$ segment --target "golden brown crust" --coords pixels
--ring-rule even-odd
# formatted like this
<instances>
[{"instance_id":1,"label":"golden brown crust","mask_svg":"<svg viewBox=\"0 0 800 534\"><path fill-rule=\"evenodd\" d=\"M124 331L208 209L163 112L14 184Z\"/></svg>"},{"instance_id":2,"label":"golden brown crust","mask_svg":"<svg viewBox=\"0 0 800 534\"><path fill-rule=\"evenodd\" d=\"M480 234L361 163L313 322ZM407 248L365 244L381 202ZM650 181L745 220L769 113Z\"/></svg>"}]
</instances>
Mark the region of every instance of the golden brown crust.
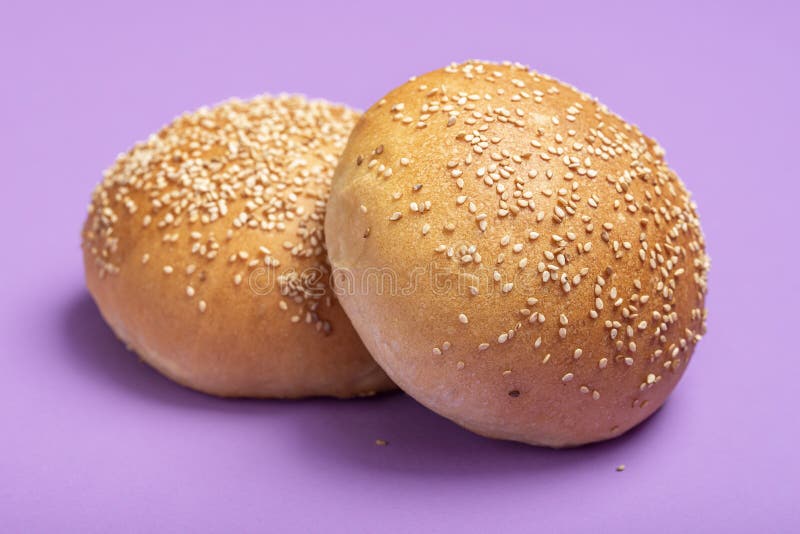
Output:
<instances>
[{"instance_id":1,"label":"golden brown crust","mask_svg":"<svg viewBox=\"0 0 800 534\"><path fill-rule=\"evenodd\" d=\"M181 117L118 159L95 191L82 235L87 284L107 322L143 359L174 380L189 387L220 396L283 397L366 395L394 387L368 354L328 287L330 270L325 253L322 222L333 169L358 114L346 108L300 97L264 97L245 102L232 101Z\"/></svg>"},{"instance_id":2,"label":"golden brown crust","mask_svg":"<svg viewBox=\"0 0 800 534\"><path fill-rule=\"evenodd\" d=\"M659 145L581 92L520 65L468 62L425 74L395 89L363 115L354 130L336 172L326 218L329 253L342 304L373 356L400 387L430 408L472 430L488 436L554 446L574 445L615 437L643 420L662 404L679 379L704 329L704 297L708 261L695 209L684 186L666 164ZM384 278L379 291L374 271Z\"/></svg>"}]
</instances>

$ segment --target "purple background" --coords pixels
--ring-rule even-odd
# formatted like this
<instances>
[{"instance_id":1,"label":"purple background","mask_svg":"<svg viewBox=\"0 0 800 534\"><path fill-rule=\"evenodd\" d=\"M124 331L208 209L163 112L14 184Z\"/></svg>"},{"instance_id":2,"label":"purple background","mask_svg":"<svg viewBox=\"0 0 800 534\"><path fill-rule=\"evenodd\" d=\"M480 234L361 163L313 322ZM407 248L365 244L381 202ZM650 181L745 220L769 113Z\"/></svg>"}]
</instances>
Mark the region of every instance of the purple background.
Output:
<instances>
[{"instance_id":1,"label":"purple background","mask_svg":"<svg viewBox=\"0 0 800 534\"><path fill-rule=\"evenodd\" d=\"M312 531L373 532L447 531L772 532L798 530L800 485L797 334L798 131L798 7L764 2L706 4L668 2L659 7L553 0L516 7L491 0L480 5L394 2L392 9L372 2L349 8L283 2L279 5L193 2L181 8L156 1L87 5L2 2L0 9L0 226L3 230L0 342L0 530L9 532L100 531ZM222 401L177 387L140 363L113 338L84 289L78 235L91 189L116 155L181 112L230 97L285 91L303 92L364 108L412 75L471 57L518 60L588 90L665 145L669 160L696 196L712 256L709 330L687 374L663 410L637 430L613 442L561 452L481 439L430 413L402 394L361 401ZM388 448L374 445L376 437L390 440Z\"/></svg>"}]
</instances>

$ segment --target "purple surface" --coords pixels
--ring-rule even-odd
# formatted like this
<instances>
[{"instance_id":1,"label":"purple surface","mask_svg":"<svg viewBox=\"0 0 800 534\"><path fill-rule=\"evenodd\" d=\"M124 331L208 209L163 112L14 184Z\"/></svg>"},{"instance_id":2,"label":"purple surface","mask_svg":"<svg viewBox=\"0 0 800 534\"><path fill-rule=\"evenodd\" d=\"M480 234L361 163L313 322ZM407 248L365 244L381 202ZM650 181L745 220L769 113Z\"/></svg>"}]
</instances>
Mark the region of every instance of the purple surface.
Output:
<instances>
[{"instance_id":1,"label":"purple surface","mask_svg":"<svg viewBox=\"0 0 800 534\"><path fill-rule=\"evenodd\" d=\"M798 18L797 3L739 2L702 6L669 2L660 7L637 7L605 2L550 2L513 8L496 1L481 5L396 2L391 9L368 3L346 10L285 2L280 5L194 2L186 9L150 2L76 7L73 2L1 4L0 15L0 141L3 244L0 337L0 530L9 532L100 531L284 532L507 531L797 532L800 485L798 406L797 253ZM712 256L709 330L683 380L663 410L637 430L611 443L559 452L481 439L430 413L402 394L362 401L253 402L217 400L174 386L128 354L105 326L83 286L78 233L91 189L117 154L182 111L234 96L294 90L364 108L409 76L469 57L519 60L589 91L665 145L669 160L696 196ZM376 447L376 437L390 440L389 447Z\"/></svg>"}]
</instances>

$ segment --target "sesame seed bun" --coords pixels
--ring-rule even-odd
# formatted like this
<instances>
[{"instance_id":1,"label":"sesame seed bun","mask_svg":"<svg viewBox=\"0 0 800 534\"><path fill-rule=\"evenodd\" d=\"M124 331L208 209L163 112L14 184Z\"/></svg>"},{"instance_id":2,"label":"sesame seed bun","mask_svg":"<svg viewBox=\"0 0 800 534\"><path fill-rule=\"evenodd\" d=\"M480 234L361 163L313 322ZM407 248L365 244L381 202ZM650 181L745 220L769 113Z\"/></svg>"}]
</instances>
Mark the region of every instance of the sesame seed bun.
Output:
<instances>
[{"instance_id":1,"label":"sesame seed bun","mask_svg":"<svg viewBox=\"0 0 800 534\"><path fill-rule=\"evenodd\" d=\"M591 98L572 87L518 65L471 61L425 74L393 90L361 116L336 171L326 217L327 243L339 300L375 359L401 388L430 409L481 435L555 447L572 446L616 437L642 421L660 407L681 377L705 328L704 298L709 264L695 208L683 184L667 165L660 146Z\"/></svg>"},{"instance_id":2,"label":"sesame seed bun","mask_svg":"<svg viewBox=\"0 0 800 534\"><path fill-rule=\"evenodd\" d=\"M234 100L182 116L116 160L94 192L82 235L87 285L108 324L142 359L170 378L191 388L219 396L287 398L326 395L345 397L370 394L395 387L368 354L332 293L322 228L324 211L334 167L358 114L342 106L292 96L262 97L245 102Z\"/></svg>"}]
</instances>

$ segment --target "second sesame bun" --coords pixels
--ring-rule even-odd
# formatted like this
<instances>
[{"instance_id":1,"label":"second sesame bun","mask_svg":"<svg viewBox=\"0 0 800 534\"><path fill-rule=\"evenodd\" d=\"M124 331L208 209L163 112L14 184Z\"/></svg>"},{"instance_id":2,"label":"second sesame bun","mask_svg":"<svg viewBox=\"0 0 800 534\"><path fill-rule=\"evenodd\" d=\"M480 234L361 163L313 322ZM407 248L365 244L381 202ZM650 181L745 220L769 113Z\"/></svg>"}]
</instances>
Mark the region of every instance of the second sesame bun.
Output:
<instances>
[{"instance_id":1,"label":"second sesame bun","mask_svg":"<svg viewBox=\"0 0 800 534\"><path fill-rule=\"evenodd\" d=\"M184 115L119 158L94 192L82 235L87 285L102 314L117 335L151 365L180 384L219 396L288 398L325 395L344 397L367 395L395 387L363 346L331 291L323 234L323 217L333 169L358 114L344 107L292 96L264 97L245 102L233 101Z\"/></svg>"},{"instance_id":2,"label":"second sesame bun","mask_svg":"<svg viewBox=\"0 0 800 534\"><path fill-rule=\"evenodd\" d=\"M366 112L356 126L335 174L326 220L327 243L339 299L373 356L402 389L431 409L469 429L486 436L556 447L577 445L616 437L647 418L662 404L680 379L705 328L704 300L709 263L695 207L681 181L667 165L659 145L577 89L518 65L469 62L424 74L395 89Z\"/></svg>"}]
</instances>

